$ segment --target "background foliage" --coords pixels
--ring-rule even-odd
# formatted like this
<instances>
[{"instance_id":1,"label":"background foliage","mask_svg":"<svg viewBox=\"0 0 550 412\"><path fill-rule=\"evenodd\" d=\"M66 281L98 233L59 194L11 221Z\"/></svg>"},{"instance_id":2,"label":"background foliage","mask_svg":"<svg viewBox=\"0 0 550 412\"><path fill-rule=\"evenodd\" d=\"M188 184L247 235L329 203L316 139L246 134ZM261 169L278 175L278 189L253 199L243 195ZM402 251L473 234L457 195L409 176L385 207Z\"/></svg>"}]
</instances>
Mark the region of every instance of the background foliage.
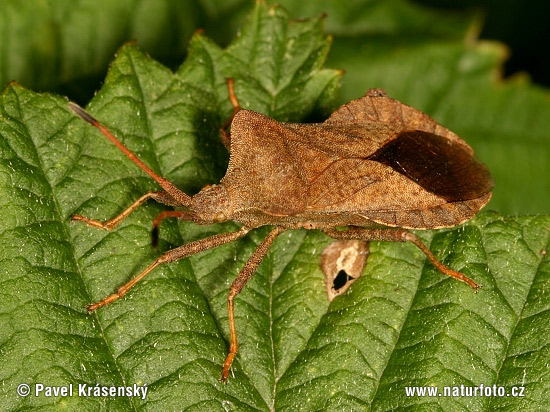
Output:
<instances>
[{"instance_id":1,"label":"background foliage","mask_svg":"<svg viewBox=\"0 0 550 412\"><path fill-rule=\"evenodd\" d=\"M327 304L317 255L330 240L317 233L290 232L281 237L237 302L237 323L242 345L234 368L235 376L226 387L217 382L227 343L225 299L229 284L266 231L259 231L242 241L159 269L122 300L92 315L85 314L84 305L107 295L162 251L210 234L237 229L233 223L204 228L168 222L162 229L160 252L150 250L150 222L163 208L151 203L134 213L118 230L108 233L67 222L75 212L108 219L155 185L92 130L68 111L64 99L11 84L0 97L0 192L1 196L0 309L0 406L4 411L48 406L70 410L394 410L414 408L453 410L539 410L549 402L548 359L548 251L550 220L547 215L550 186L548 92L520 76L504 81L499 76L507 49L502 44L476 40L482 21L478 12L437 11L399 0L353 2L282 2L292 16L312 19L289 22L286 10L243 1L223 2L136 1L25 2L9 0L0 5L0 76L39 90L58 90L86 104L90 90L95 90L116 47L134 37L139 45L120 48L102 88L88 107L150 165L191 193L223 176L228 156L217 139L217 128L230 113L224 78L233 75L242 105L285 121L320 120L339 104L361 95L370 87L383 87L394 97L423 110L467 140L493 172L497 186L488 211L461 228L421 235L449 266L463 271L484 285L479 294L437 273L411 245L374 244L365 275L345 295ZM148 399L16 397L14 388L21 382L60 385L71 383L149 384ZM406 398L404 385L526 385L526 398ZM144 49L174 68L187 57L175 74L143 53ZM227 45L250 12L246 26L224 51L207 37ZM207 34L191 37L196 27L204 27ZM505 217L515 213L537 213L532 217Z\"/></svg>"}]
</instances>

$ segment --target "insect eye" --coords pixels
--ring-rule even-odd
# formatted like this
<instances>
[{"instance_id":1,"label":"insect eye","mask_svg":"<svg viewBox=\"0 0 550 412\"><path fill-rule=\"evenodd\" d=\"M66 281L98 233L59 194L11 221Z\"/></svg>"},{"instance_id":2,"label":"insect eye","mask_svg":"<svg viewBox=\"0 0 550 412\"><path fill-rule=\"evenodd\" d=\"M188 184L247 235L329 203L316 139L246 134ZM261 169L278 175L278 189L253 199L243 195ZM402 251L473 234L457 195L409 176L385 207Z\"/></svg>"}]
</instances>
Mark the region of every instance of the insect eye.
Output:
<instances>
[{"instance_id":1,"label":"insect eye","mask_svg":"<svg viewBox=\"0 0 550 412\"><path fill-rule=\"evenodd\" d=\"M227 220L227 217L225 213L221 211L217 213L216 214L214 217L214 221L218 223L219 223L223 222Z\"/></svg>"}]
</instances>

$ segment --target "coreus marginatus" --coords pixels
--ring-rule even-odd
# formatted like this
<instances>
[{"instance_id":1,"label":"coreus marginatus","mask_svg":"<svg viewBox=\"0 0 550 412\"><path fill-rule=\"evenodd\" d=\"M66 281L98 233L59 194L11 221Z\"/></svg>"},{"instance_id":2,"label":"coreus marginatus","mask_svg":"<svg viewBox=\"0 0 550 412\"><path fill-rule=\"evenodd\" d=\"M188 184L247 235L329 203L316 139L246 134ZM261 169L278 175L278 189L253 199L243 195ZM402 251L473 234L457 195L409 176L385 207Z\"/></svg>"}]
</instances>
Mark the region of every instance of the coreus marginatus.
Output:
<instances>
[{"instance_id":1,"label":"coreus marginatus","mask_svg":"<svg viewBox=\"0 0 550 412\"><path fill-rule=\"evenodd\" d=\"M220 131L221 140L231 152L227 173L219 184L209 185L193 196L188 195L149 168L119 141L109 130L76 104L69 103L70 108L80 117L97 128L133 162L156 181L163 190L146 193L113 219L103 222L78 215L71 217L95 227L111 230L149 198L184 210L163 211L153 222L153 239L163 218L173 217L204 225L231 220L241 223L242 227L237 232L219 234L186 244L164 253L140 273L109 296L88 306L89 313L120 298L159 264L175 261L241 238L251 230L266 225L274 226L250 257L230 287L228 298L228 313L230 336L229 352L223 366L221 381L227 381L230 368L238 348L234 314L234 300L255 272L277 236L288 229L318 229L336 239L346 239L411 242L421 249L433 265L441 272L464 282L474 289L479 287L472 279L443 265L419 239L406 229L431 229L455 226L472 218L491 198L493 182L488 169L474 157L473 150L460 138L421 112L390 98L381 89L371 89L362 97L340 107L325 122L318 124L281 123L259 113L241 109L233 90L233 81L228 79L229 97L234 109L233 115ZM226 131L230 124L231 134Z\"/></svg>"}]
</instances>

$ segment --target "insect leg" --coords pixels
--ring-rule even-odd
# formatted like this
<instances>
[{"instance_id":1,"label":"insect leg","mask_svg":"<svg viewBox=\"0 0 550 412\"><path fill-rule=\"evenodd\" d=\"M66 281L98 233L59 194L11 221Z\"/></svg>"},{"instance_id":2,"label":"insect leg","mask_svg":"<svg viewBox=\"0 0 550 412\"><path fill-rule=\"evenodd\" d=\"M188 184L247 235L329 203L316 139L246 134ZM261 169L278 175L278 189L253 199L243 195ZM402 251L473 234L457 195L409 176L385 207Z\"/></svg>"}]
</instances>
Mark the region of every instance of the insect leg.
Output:
<instances>
[{"instance_id":1,"label":"insect leg","mask_svg":"<svg viewBox=\"0 0 550 412\"><path fill-rule=\"evenodd\" d=\"M231 286L228 297L228 314L230 334L230 345L229 352L223 365L222 377L219 380L226 383L229 375L229 370L238 350L238 343L235 323L234 310L234 299L239 294L246 284L254 274L277 236L285 230L280 227L275 227L267 236L256 249L238 275Z\"/></svg>"},{"instance_id":2,"label":"insect leg","mask_svg":"<svg viewBox=\"0 0 550 412\"><path fill-rule=\"evenodd\" d=\"M230 142L231 138L228 129L235 115L241 108L237 98L234 91L234 78L227 78L227 84L229 96L229 99L233 107L233 112L231 116L224 124L219 131L221 140L224 145L229 152L230 149Z\"/></svg>"},{"instance_id":3,"label":"insect leg","mask_svg":"<svg viewBox=\"0 0 550 412\"><path fill-rule=\"evenodd\" d=\"M172 198L169 194L163 191L152 191L143 195L118 215L111 219L104 222L90 218L77 214L71 216L71 220L76 221L82 221L88 225L94 227L108 230L112 230L136 209L149 199L153 199L160 203L175 206L180 204Z\"/></svg>"},{"instance_id":4,"label":"insect leg","mask_svg":"<svg viewBox=\"0 0 550 412\"><path fill-rule=\"evenodd\" d=\"M235 232L219 234L206 238L191 242L171 250L162 255L136 276L126 283L118 288L116 292L97 302L91 304L87 306L88 312L89 313L122 297L136 284L160 264L172 262L192 255L236 240L246 235L250 229L243 227Z\"/></svg>"},{"instance_id":5,"label":"insect leg","mask_svg":"<svg viewBox=\"0 0 550 412\"><path fill-rule=\"evenodd\" d=\"M441 273L457 279L464 282L469 285L472 289L476 290L480 287L477 283L465 275L449 268L439 261L428 248L417 236L405 229L392 229L378 228L374 229L364 228L354 228L344 231L340 231L333 229L327 229L323 231L329 236L338 239L358 239L380 241L410 242L417 246L427 257L430 261Z\"/></svg>"},{"instance_id":6,"label":"insect leg","mask_svg":"<svg viewBox=\"0 0 550 412\"><path fill-rule=\"evenodd\" d=\"M69 102L68 105L72 111L84 120L93 126L99 129L102 134L106 137L134 163L155 180L173 199L177 200L179 206L185 206L190 205L191 197L182 191L166 179L156 173L145 164L131 151L121 142L103 125L82 108L73 102Z\"/></svg>"}]
</instances>

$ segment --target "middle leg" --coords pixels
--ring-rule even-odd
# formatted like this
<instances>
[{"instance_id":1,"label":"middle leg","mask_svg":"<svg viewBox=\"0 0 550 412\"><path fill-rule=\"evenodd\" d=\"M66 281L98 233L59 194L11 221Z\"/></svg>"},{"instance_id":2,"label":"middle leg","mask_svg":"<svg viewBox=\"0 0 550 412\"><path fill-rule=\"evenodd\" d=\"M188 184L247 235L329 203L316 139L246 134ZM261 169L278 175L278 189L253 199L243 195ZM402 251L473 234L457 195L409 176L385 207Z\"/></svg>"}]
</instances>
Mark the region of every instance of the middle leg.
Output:
<instances>
[{"instance_id":1,"label":"middle leg","mask_svg":"<svg viewBox=\"0 0 550 412\"><path fill-rule=\"evenodd\" d=\"M229 370L236 355L238 348L238 343L235 323L234 310L234 299L239 294L250 279L254 274L277 236L285 230L280 227L275 227L267 236L256 249L238 275L231 286L228 298L228 314L230 334L230 345L229 352L223 365L222 377L219 380L226 383L229 375Z\"/></svg>"},{"instance_id":2,"label":"middle leg","mask_svg":"<svg viewBox=\"0 0 550 412\"><path fill-rule=\"evenodd\" d=\"M87 308L89 313L122 297L134 286L160 264L172 262L192 255L236 240L246 235L249 231L247 227L243 227L235 232L225 233L216 235L188 243L184 245L171 250L162 255L141 272L129 281L118 288L116 292L97 302L88 305Z\"/></svg>"}]
</instances>

